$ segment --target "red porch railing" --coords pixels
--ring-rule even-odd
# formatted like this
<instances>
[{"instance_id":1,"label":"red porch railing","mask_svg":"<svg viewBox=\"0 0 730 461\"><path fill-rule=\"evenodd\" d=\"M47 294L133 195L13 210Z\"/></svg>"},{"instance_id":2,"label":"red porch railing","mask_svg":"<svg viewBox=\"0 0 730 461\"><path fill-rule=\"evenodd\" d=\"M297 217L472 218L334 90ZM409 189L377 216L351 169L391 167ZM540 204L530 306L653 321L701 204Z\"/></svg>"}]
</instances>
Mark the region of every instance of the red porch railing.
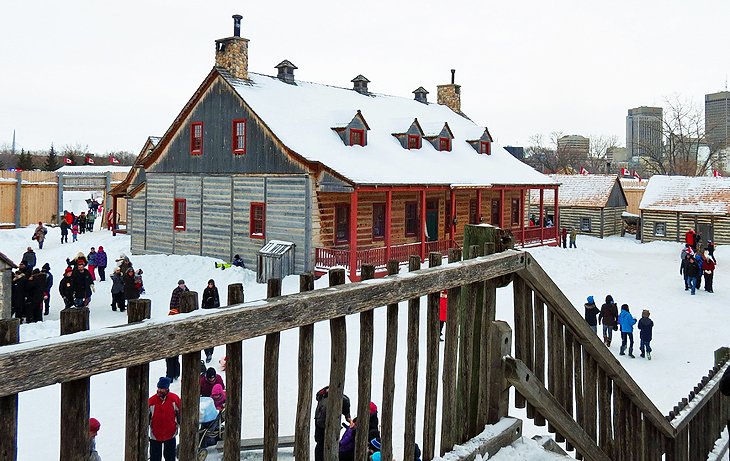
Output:
<instances>
[{"instance_id":1,"label":"red porch railing","mask_svg":"<svg viewBox=\"0 0 730 461\"><path fill-rule=\"evenodd\" d=\"M387 258L386 247L380 247L367 249L357 250L357 271L361 268L362 264L373 264L378 269L385 268L389 259L396 260L400 263L406 263L411 255L420 253L421 242L412 243L392 246L390 249L390 257ZM349 267L349 260L350 250L344 249L315 248L315 269L329 269L336 266ZM425 247L426 251L426 255L431 252L439 252L444 255L448 255L448 250L457 246L453 240L440 240L438 241L426 242Z\"/></svg>"},{"instance_id":2,"label":"red porch railing","mask_svg":"<svg viewBox=\"0 0 730 461\"><path fill-rule=\"evenodd\" d=\"M523 229L518 227L510 229L515 239L515 244L523 247L528 246L533 246L548 245L557 243L557 229L554 227L525 227L523 235Z\"/></svg>"}]
</instances>

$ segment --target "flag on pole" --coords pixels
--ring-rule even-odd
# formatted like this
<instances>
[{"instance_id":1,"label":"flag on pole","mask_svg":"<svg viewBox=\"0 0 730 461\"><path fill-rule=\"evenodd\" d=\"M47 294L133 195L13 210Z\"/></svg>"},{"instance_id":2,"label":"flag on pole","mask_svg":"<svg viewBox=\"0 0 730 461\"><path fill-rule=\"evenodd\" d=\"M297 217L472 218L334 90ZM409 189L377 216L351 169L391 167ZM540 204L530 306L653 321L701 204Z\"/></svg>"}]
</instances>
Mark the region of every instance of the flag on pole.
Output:
<instances>
[{"instance_id":1,"label":"flag on pole","mask_svg":"<svg viewBox=\"0 0 730 461\"><path fill-rule=\"evenodd\" d=\"M581 167L580 172L581 175L589 175L590 173L583 167Z\"/></svg>"},{"instance_id":2,"label":"flag on pole","mask_svg":"<svg viewBox=\"0 0 730 461\"><path fill-rule=\"evenodd\" d=\"M722 177L722 176L718 170L713 170L713 176L716 177Z\"/></svg>"},{"instance_id":3,"label":"flag on pole","mask_svg":"<svg viewBox=\"0 0 730 461\"><path fill-rule=\"evenodd\" d=\"M85 164L88 165L93 165L95 163L93 158L89 157L91 156L86 156L85 159Z\"/></svg>"},{"instance_id":4,"label":"flag on pole","mask_svg":"<svg viewBox=\"0 0 730 461\"><path fill-rule=\"evenodd\" d=\"M634 170L632 176L637 179L640 183L642 179L636 170Z\"/></svg>"},{"instance_id":5,"label":"flag on pole","mask_svg":"<svg viewBox=\"0 0 730 461\"><path fill-rule=\"evenodd\" d=\"M112 156L110 156L110 160L112 164L119 164L120 162L116 157Z\"/></svg>"},{"instance_id":6,"label":"flag on pole","mask_svg":"<svg viewBox=\"0 0 730 461\"><path fill-rule=\"evenodd\" d=\"M72 159L68 157L64 157L64 163L68 165L73 165L73 163L74 163Z\"/></svg>"},{"instance_id":7,"label":"flag on pole","mask_svg":"<svg viewBox=\"0 0 730 461\"><path fill-rule=\"evenodd\" d=\"M630 171L626 168L622 168L621 171L621 176L631 176Z\"/></svg>"}]
</instances>

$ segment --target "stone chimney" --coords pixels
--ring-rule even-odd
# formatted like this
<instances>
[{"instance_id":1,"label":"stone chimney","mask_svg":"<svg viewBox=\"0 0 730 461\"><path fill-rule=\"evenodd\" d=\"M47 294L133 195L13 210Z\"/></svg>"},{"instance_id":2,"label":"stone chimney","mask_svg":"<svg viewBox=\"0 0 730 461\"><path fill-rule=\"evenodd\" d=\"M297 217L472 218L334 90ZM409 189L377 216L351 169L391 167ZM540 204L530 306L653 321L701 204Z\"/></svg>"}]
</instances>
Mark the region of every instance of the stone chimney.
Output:
<instances>
[{"instance_id":1,"label":"stone chimney","mask_svg":"<svg viewBox=\"0 0 730 461\"><path fill-rule=\"evenodd\" d=\"M429 92L425 89L422 87L420 87L412 92L415 94L415 100L422 103L427 104L427 95Z\"/></svg>"},{"instance_id":2,"label":"stone chimney","mask_svg":"<svg viewBox=\"0 0 730 461\"><path fill-rule=\"evenodd\" d=\"M368 84L370 81L365 77L361 75L356 76L354 79L350 81L354 84L353 89L359 93L367 95L368 93Z\"/></svg>"},{"instance_id":3,"label":"stone chimney","mask_svg":"<svg viewBox=\"0 0 730 461\"><path fill-rule=\"evenodd\" d=\"M294 70L298 68L288 60L284 60L275 67L278 71L277 78L286 83L291 84L295 84L294 74Z\"/></svg>"},{"instance_id":4,"label":"stone chimney","mask_svg":"<svg viewBox=\"0 0 730 461\"><path fill-rule=\"evenodd\" d=\"M455 69L451 69L451 83L449 84L437 86L437 103L440 104L445 105L458 114L463 115L461 111L460 92L460 85L455 84Z\"/></svg>"},{"instance_id":5,"label":"stone chimney","mask_svg":"<svg viewBox=\"0 0 730 461\"><path fill-rule=\"evenodd\" d=\"M248 80L248 44L249 40L240 36L241 21L242 15L233 15L234 23L234 36L216 40L215 66L221 68L229 73L235 78Z\"/></svg>"}]
</instances>

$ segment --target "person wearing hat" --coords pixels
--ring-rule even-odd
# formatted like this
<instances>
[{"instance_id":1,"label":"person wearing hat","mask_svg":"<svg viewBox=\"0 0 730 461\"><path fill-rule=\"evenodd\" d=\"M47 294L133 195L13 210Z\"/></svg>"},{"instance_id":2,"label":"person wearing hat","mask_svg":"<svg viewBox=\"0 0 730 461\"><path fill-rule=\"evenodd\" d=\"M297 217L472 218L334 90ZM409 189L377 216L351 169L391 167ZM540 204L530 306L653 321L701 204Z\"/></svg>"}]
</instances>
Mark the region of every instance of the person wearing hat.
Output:
<instances>
[{"instance_id":1,"label":"person wearing hat","mask_svg":"<svg viewBox=\"0 0 730 461\"><path fill-rule=\"evenodd\" d=\"M47 234L47 228L44 227L42 222L39 220L38 225L35 229L33 234L32 239L37 241L39 245L39 249L42 249L46 234Z\"/></svg>"},{"instance_id":2,"label":"person wearing hat","mask_svg":"<svg viewBox=\"0 0 730 461\"><path fill-rule=\"evenodd\" d=\"M176 451L176 439L181 411L181 401L179 396L169 391L171 380L166 377L160 377L157 386L157 391L148 399L149 409L149 419L150 461L161 461L163 457L165 461L175 461Z\"/></svg>"},{"instance_id":3,"label":"person wearing hat","mask_svg":"<svg viewBox=\"0 0 730 461\"><path fill-rule=\"evenodd\" d=\"M180 279L178 282L178 286L172 291L170 302L170 310L174 309L179 311L181 298L182 293L189 291L185 284L184 280Z\"/></svg>"},{"instance_id":4,"label":"person wearing hat","mask_svg":"<svg viewBox=\"0 0 730 461\"><path fill-rule=\"evenodd\" d=\"M37 263L36 259L36 255L30 246L29 246L26 251L23 255L21 261L27 269L28 273L30 273Z\"/></svg>"},{"instance_id":5,"label":"person wearing hat","mask_svg":"<svg viewBox=\"0 0 730 461\"><path fill-rule=\"evenodd\" d=\"M59 292L64 302L64 308L70 308L73 304L73 293L72 276L73 270L71 267L67 267L61 280L59 284Z\"/></svg>"},{"instance_id":6,"label":"person wearing hat","mask_svg":"<svg viewBox=\"0 0 730 461\"><path fill-rule=\"evenodd\" d=\"M219 385L225 390L225 386L221 376L217 374L216 370L212 367L210 367L201 375L199 379L200 389L200 396L207 397L211 397L213 388L215 385Z\"/></svg>"},{"instance_id":7,"label":"person wearing hat","mask_svg":"<svg viewBox=\"0 0 730 461\"><path fill-rule=\"evenodd\" d=\"M600 313L600 309L595 304L593 296L587 296L587 303L584 304L585 312L584 317L586 321L595 334L597 334L597 323L598 325L597 317Z\"/></svg>"},{"instance_id":8,"label":"person wearing hat","mask_svg":"<svg viewBox=\"0 0 730 461\"><path fill-rule=\"evenodd\" d=\"M105 252L103 246L99 246L96 252L96 264L97 270L99 274L99 281L105 281L105 270L107 266L108 262L107 254Z\"/></svg>"},{"instance_id":9,"label":"person wearing hat","mask_svg":"<svg viewBox=\"0 0 730 461\"><path fill-rule=\"evenodd\" d=\"M118 309L123 312L126 310L123 274L122 275L120 267L115 267L114 271L110 277L112 282L111 293L112 298L111 307L114 312Z\"/></svg>"},{"instance_id":10,"label":"person wearing hat","mask_svg":"<svg viewBox=\"0 0 730 461\"><path fill-rule=\"evenodd\" d=\"M46 274L46 288L44 298L44 315L49 315L50 307L50 293L53 286L53 277L50 271L50 265L46 262L42 267L42 272Z\"/></svg>"},{"instance_id":11,"label":"person wearing hat","mask_svg":"<svg viewBox=\"0 0 730 461\"><path fill-rule=\"evenodd\" d=\"M93 417L89 419L89 434L90 444L88 461L102 461L96 449L96 443L95 439L100 429L100 423L97 419Z\"/></svg>"},{"instance_id":12,"label":"person wearing hat","mask_svg":"<svg viewBox=\"0 0 730 461\"><path fill-rule=\"evenodd\" d=\"M135 272L133 267L128 266L125 273L120 267L120 269L122 272L122 280L124 288L124 299L127 301L134 299L139 299L140 295L135 283ZM123 311L125 310L121 309Z\"/></svg>"}]
</instances>

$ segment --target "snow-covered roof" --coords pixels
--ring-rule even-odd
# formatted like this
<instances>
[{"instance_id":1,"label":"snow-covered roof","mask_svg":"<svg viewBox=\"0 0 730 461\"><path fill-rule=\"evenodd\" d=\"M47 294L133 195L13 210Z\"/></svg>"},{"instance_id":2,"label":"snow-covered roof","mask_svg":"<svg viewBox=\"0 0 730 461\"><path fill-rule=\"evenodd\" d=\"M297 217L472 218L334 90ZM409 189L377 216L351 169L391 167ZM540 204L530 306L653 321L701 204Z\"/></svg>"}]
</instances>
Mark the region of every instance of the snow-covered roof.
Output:
<instances>
[{"instance_id":1,"label":"snow-covered roof","mask_svg":"<svg viewBox=\"0 0 730 461\"><path fill-rule=\"evenodd\" d=\"M17 268L17 266L11 259L1 252L0 253L0 262L4 263L11 268Z\"/></svg>"},{"instance_id":2,"label":"snow-covered roof","mask_svg":"<svg viewBox=\"0 0 730 461\"><path fill-rule=\"evenodd\" d=\"M553 174L549 177L561 184L559 188L558 197L559 206L578 207L604 207L606 206L613 188L617 183L617 175L607 175L593 174L583 175L577 174L571 175ZM544 205L554 205L554 194L549 193L543 195L543 201ZM539 203L539 190L531 190L531 203Z\"/></svg>"},{"instance_id":3,"label":"snow-covered roof","mask_svg":"<svg viewBox=\"0 0 730 461\"><path fill-rule=\"evenodd\" d=\"M667 211L694 213L701 213L717 215L730 215L730 178L718 177L702 177L668 176L654 175L650 179L639 207L642 210Z\"/></svg>"},{"instance_id":4,"label":"snow-covered roof","mask_svg":"<svg viewBox=\"0 0 730 461\"><path fill-rule=\"evenodd\" d=\"M364 95L349 89L298 81L294 85L285 83L273 77L249 72L250 81L238 80L219 69L220 74L228 81L241 97L287 147L308 161L320 162L356 184L479 184L554 185L551 179L516 159L502 148L493 144L491 155L479 154L467 141L481 138L485 128L455 113L444 105L421 103L412 99L378 94ZM438 134L446 122L454 135L451 152L440 152L425 140L419 150L405 150L393 134L406 132L416 118L427 136ZM366 146L347 146L332 128L347 126L359 109L369 126Z\"/></svg>"},{"instance_id":5,"label":"snow-covered roof","mask_svg":"<svg viewBox=\"0 0 730 461\"><path fill-rule=\"evenodd\" d=\"M635 178L618 178L624 190L645 190L648 183L648 179L644 179L640 180Z\"/></svg>"},{"instance_id":6,"label":"snow-covered roof","mask_svg":"<svg viewBox=\"0 0 730 461\"><path fill-rule=\"evenodd\" d=\"M131 166L100 165L66 165L54 171L57 173L77 174L81 173L98 174L109 172L114 173L119 172L126 173L130 170Z\"/></svg>"}]
</instances>

